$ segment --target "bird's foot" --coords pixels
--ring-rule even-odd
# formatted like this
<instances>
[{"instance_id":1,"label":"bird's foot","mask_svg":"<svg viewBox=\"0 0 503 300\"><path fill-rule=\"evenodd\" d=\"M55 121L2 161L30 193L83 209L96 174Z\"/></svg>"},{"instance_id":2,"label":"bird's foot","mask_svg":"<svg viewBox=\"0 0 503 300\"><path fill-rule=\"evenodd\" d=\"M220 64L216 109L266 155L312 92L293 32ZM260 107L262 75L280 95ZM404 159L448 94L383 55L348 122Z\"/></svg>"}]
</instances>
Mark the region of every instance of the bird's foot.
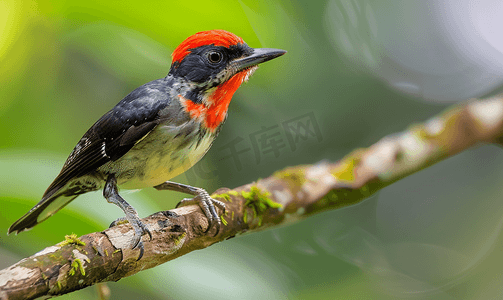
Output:
<instances>
[{"instance_id":1,"label":"bird's foot","mask_svg":"<svg viewBox=\"0 0 503 300\"><path fill-rule=\"evenodd\" d=\"M221 209L225 212L225 204L222 202L212 198L210 196L204 189L198 188L197 196L196 194L193 198L186 198L181 200L176 206L177 207L196 204L200 206L208 220L209 224L207 228L204 232L208 232L216 223L216 232L214 236L218 235L221 225L221 221L219 216L216 211L215 206L219 207Z\"/></svg>"},{"instance_id":2,"label":"bird's foot","mask_svg":"<svg viewBox=\"0 0 503 300\"><path fill-rule=\"evenodd\" d=\"M189 205L196 204L200 206L208 220L209 224L207 230L206 228L205 233L209 231L217 223L217 229L214 235L215 236L219 233L221 222L220 218L216 211L215 206L219 207L221 209L225 212L225 205L223 202L213 199L204 189L174 182L167 181L163 183L154 187L158 190L170 190L190 194L194 196L194 198L186 198L182 200L178 203L176 207L184 206Z\"/></svg>"},{"instance_id":3,"label":"bird's foot","mask_svg":"<svg viewBox=\"0 0 503 300\"><path fill-rule=\"evenodd\" d=\"M138 216L133 215L128 217L122 217L117 219L110 224L110 227L112 227L123 224L130 223L133 228L134 232L134 236L131 240L131 249L139 249L140 253L137 260L141 259L144 253L144 246L142 241L142 237L145 233L149 235L150 240L152 240L152 235L150 231L146 225L140 220Z\"/></svg>"}]
</instances>

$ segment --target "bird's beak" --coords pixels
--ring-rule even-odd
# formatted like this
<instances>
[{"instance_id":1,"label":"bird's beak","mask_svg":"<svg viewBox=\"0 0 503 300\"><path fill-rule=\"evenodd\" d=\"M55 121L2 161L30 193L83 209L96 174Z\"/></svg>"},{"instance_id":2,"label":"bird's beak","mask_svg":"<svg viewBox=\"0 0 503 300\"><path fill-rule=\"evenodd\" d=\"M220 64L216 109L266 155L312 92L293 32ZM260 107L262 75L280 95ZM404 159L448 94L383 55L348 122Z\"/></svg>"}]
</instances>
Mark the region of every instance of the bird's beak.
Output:
<instances>
[{"instance_id":1,"label":"bird's beak","mask_svg":"<svg viewBox=\"0 0 503 300\"><path fill-rule=\"evenodd\" d=\"M249 67L254 66L278 57L286 53L287 51L279 49L263 48L254 48L252 53L248 56L237 59L233 63L237 68L238 70L242 70Z\"/></svg>"}]
</instances>

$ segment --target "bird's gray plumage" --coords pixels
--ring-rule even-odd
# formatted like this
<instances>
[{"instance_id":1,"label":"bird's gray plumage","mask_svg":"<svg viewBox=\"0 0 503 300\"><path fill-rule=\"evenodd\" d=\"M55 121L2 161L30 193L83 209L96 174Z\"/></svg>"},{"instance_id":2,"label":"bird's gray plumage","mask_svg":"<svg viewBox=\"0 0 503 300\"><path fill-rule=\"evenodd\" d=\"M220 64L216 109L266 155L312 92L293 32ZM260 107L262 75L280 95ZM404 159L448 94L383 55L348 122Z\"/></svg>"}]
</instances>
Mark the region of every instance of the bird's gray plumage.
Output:
<instances>
[{"instance_id":1,"label":"bird's gray plumage","mask_svg":"<svg viewBox=\"0 0 503 300\"><path fill-rule=\"evenodd\" d=\"M40 202L9 228L9 233L22 231L30 228L51 216L81 194L103 188L108 174L115 174L118 184L133 188L141 188L162 183L184 171L200 159L208 149L216 136L207 131L194 121L182 107L176 96L189 88L184 81L177 81L169 74L166 78L156 80L143 85L134 90L103 116L87 131L74 148L59 174L45 192ZM194 135L202 135L206 141L196 156L190 157L169 156L172 152L181 155L189 151L172 151L173 149L186 147L190 143L199 139L193 139ZM153 168L154 164L166 170L165 174L157 174Z\"/></svg>"}]
</instances>

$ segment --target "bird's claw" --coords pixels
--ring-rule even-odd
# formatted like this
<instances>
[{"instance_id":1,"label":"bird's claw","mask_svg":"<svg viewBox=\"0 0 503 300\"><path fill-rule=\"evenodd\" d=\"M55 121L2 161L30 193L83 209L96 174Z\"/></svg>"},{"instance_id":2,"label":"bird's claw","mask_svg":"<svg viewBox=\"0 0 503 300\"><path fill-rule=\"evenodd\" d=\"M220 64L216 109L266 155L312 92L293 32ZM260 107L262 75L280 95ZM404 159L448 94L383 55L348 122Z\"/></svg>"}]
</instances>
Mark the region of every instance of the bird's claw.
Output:
<instances>
[{"instance_id":1,"label":"bird's claw","mask_svg":"<svg viewBox=\"0 0 503 300\"><path fill-rule=\"evenodd\" d=\"M132 224L134 231L135 231L134 236L131 243L132 247L132 249L136 249L141 243L142 245L141 239L144 234L148 234L151 241L152 239L152 235L150 231L146 225L139 219L135 219Z\"/></svg>"},{"instance_id":2,"label":"bird's claw","mask_svg":"<svg viewBox=\"0 0 503 300\"><path fill-rule=\"evenodd\" d=\"M202 209L209 222L208 226L204 233L207 233L215 224L217 225L216 230L215 236L218 234L221 226L221 220L215 208L216 205L225 212L225 204L218 200L211 198L205 190L201 190L201 192L193 198L186 198L181 200L176 206L177 207L196 204Z\"/></svg>"},{"instance_id":3,"label":"bird's claw","mask_svg":"<svg viewBox=\"0 0 503 300\"><path fill-rule=\"evenodd\" d=\"M144 251L144 246L142 240L142 236L147 233L151 241L152 239L152 233L148 228L138 217L129 219L126 217L122 217L117 219L110 224L110 228L121 224L130 223L133 228L134 232L134 236L131 240L131 250L138 249L141 251L137 260L141 259L143 255Z\"/></svg>"}]
</instances>

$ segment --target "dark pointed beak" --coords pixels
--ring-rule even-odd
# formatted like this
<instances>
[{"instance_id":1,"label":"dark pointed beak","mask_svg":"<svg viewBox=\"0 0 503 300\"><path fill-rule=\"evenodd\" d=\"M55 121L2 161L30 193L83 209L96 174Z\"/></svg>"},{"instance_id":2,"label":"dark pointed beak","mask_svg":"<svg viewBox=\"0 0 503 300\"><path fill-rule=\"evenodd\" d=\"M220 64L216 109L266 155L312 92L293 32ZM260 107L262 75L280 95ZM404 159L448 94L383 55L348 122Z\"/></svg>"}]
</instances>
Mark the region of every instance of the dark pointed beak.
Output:
<instances>
[{"instance_id":1,"label":"dark pointed beak","mask_svg":"<svg viewBox=\"0 0 503 300\"><path fill-rule=\"evenodd\" d=\"M239 58L232 63L237 66L238 70L244 69L248 67L254 66L278 57L284 55L287 51L279 49L263 48L254 48L252 53L245 57Z\"/></svg>"}]
</instances>

